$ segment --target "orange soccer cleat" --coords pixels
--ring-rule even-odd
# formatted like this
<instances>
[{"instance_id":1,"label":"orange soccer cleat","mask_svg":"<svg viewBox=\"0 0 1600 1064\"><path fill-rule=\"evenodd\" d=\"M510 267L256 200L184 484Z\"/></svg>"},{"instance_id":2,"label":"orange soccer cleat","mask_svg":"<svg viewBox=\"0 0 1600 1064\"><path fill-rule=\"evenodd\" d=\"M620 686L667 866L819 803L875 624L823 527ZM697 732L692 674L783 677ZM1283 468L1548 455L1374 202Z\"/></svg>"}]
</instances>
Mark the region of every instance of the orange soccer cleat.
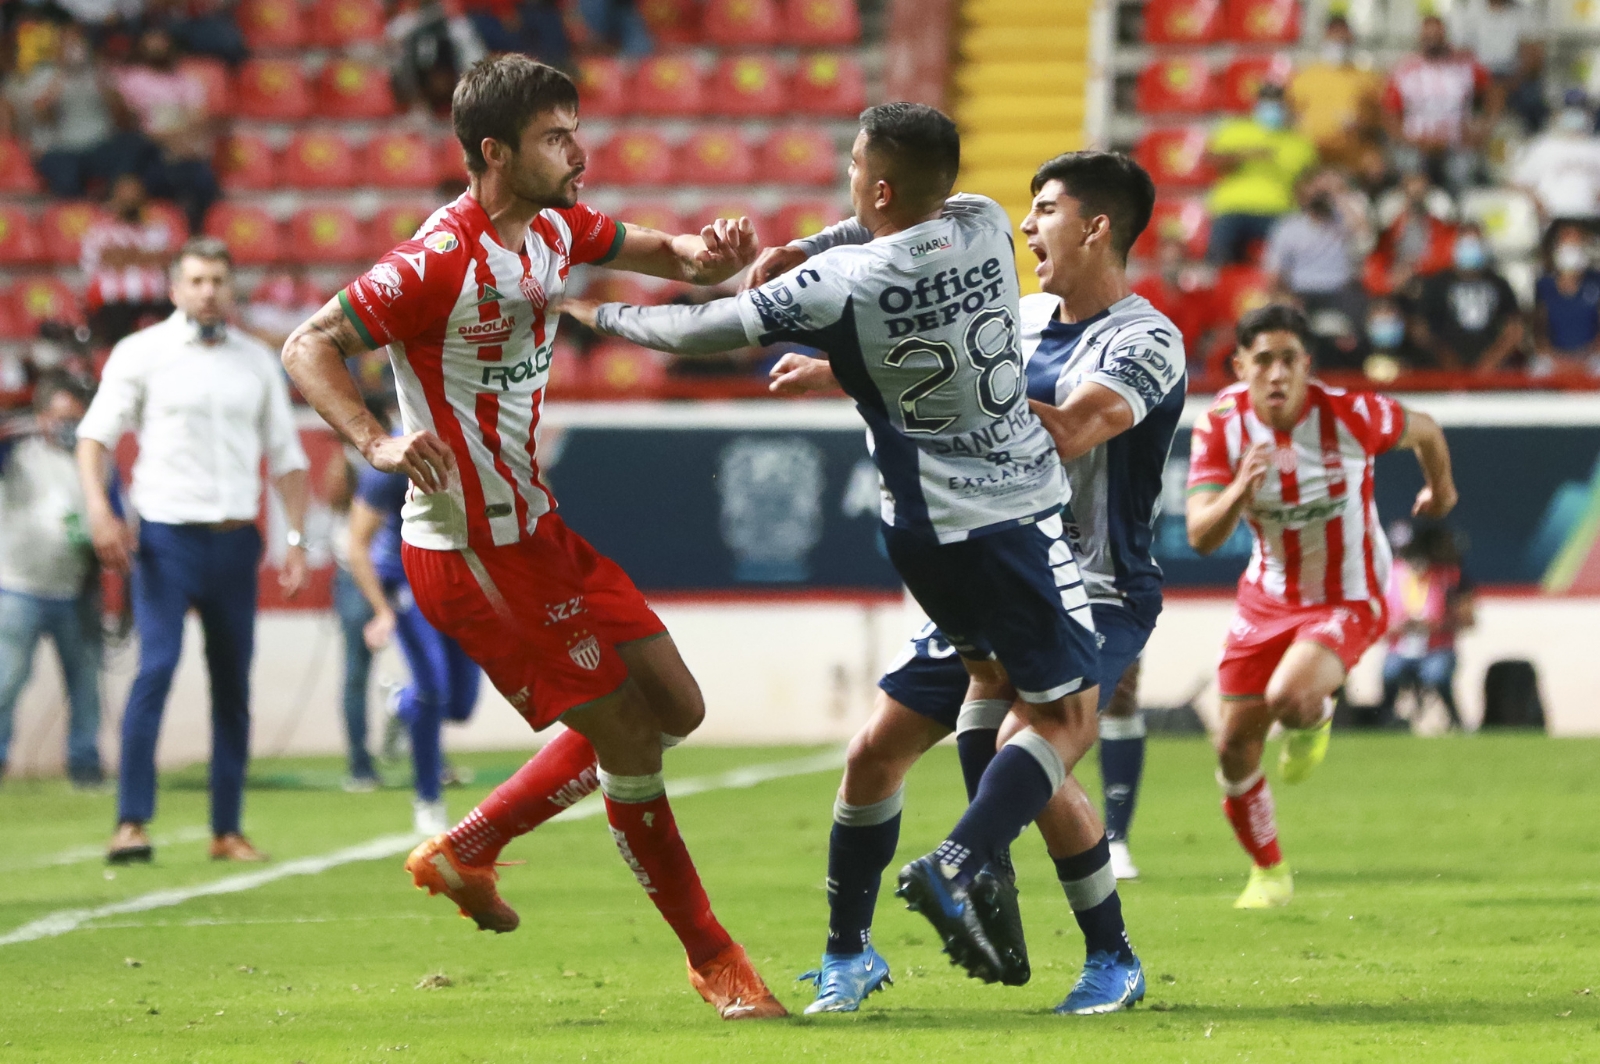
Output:
<instances>
[{"instance_id":1,"label":"orange soccer cleat","mask_svg":"<svg viewBox=\"0 0 1600 1064\"><path fill-rule=\"evenodd\" d=\"M734 942L699 967L689 967L690 983L724 1020L778 1018L788 1016L787 1010L772 994L750 962L744 948Z\"/></svg>"},{"instance_id":2,"label":"orange soccer cleat","mask_svg":"<svg viewBox=\"0 0 1600 1064\"><path fill-rule=\"evenodd\" d=\"M404 866L418 889L426 889L430 895L443 894L457 904L461 915L474 921L479 929L503 933L515 930L520 924L520 917L498 894L496 887L498 874L493 866L481 867L464 864L459 860L447 835L441 834L420 844L410 854Z\"/></svg>"}]
</instances>

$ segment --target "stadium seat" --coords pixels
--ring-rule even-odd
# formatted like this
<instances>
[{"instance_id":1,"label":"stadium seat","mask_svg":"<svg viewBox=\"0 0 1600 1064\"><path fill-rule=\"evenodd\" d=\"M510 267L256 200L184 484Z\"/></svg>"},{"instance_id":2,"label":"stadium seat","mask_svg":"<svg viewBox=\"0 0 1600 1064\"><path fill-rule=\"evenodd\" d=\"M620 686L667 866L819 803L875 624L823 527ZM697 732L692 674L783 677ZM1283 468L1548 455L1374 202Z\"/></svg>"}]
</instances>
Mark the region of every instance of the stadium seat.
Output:
<instances>
[{"instance_id":1,"label":"stadium seat","mask_svg":"<svg viewBox=\"0 0 1600 1064\"><path fill-rule=\"evenodd\" d=\"M389 133L379 135L368 142L364 154L365 163L360 183L374 185L381 188L426 188L436 184L436 169L426 140L416 133Z\"/></svg>"},{"instance_id":2,"label":"stadium seat","mask_svg":"<svg viewBox=\"0 0 1600 1064\"><path fill-rule=\"evenodd\" d=\"M672 183L676 176L673 149L659 134L649 130L635 128L622 130L591 155L591 166L598 180L621 185L665 186Z\"/></svg>"},{"instance_id":3,"label":"stadium seat","mask_svg":"<svg viewBox=\"0 0 1600 1064\"><path fill-rule=\"evenodd\" d=\"M345 136L326 131L310 131L296 134L283 155L282 182L289 187L307 189L337 189L348 188L364 179L358 168L354 152Z\"/></svg>"},{"instance_id":4,"label":"stadium seat","mask_svg":"<svg viewBox=\"0 0 1600 1064\"><path fill-rule=\"evenodd\" d=\"M633 77L632 99L633 109L641 114L657 116L699 116L706 113L706 99L701 71L694 59L687 55L677 54L651 57L640 63Z\"/></svg>"},{"instance_id":5,"label":"stadium seat","mask_svg":"<svg viewBox=\"0 0 1600 1064\"><path fill-rule=\"evenodd\" d=\"M1154 256L1160 239L1174 236L1183 240L1190 255L1198 259L1205 254L1210 224L1202 198L1195 197L1183 199L1165 199L1156 201L1150 223L1134 244L1133 254L1141 259Z\"/></svg>"},{"instance_id":6,"label":"stadium seat","mask_svg":"<svg viewBox=\"0 0 1600 1064\"><path fill-rule=\"evenodd\" d=\"M17 309L14 293L9 289L0 289L0 340L18 340L27 338L24 325ZM13 401L19 404L27 401L25 396L18 393ZM5 389L0 386L0 394L5 394Z\"/></svg>"},{"instance_id":7,"label":"stadium seat","mask_svg":"<svg viewBox=\"0 0 1600 1064\"><path fill-rule=\"evenodd\" d=\"M271 121L290 122L305 119L312 111L312 98L299 63L291 60L253 59L245 62L240 68L236 83L236 98L234 110L242 117Z\"/></svg>"},{"instance_id":8,"label":"stadium seat","mask_svg":"<svg viewBox=\"0 0 1600 1064\"><path fill-rule=\"evenodd\" d=\"M389 117L395 113L396 107L388 74L383 68L349 59L338 59L326 64L317 79L317 112L324 117L355 119L376 119Z\"/></svg>"},{"instance_id":9,"label":"stadium seat","mask_svg":"<svg viewBox=\"0 0 1600 1064\"><path fill-rule=\"evenodd\" d=\"M250 51L256 53L267 51L290 51L301 48L306 42L305 23L302 6L297 0L241 0L234 12L234 18Z\"/></svg>"},{"instance_id":10,"label":"stadium seat","mask_svg":"<svg viewBox=\"0 0 1600 1064\"><path fill-rule=\"evenodd\" d=\"M743 55L724 58L713 73L707 94L707 109L711 113L733 117L769 117L787 112L790 103L781 71L775 61L766 56Z\"/></svg>"},{"instance_id":11,"label":"stadium seat","mask_svg":"<svg viewBox=\"0 0 1600 1064\"><path fill-rule=\"evenodd\" d=\"M432 213L434 208L423 204L405 204L388 206L378 211L368 225L368 247L367 258L375 260L399 244L411 238Z\"/></svg>"},{"instance_id":12,"label":"stadium seat","mask_svg":"<svg viewBox=\"0 0 1600 1064\"><path fill-rule=\"evenodd\" d=\"M440 185L458 182L464 187L468 181L470 176L466 165L464 151L459 141L453 134L444 136L437 144L434 152L435 182Z\"/></svg>"},{"instance_id":13,"label":"stadium seat","mask_svg":"<svg viewBox=\"0 0 1600 1064\"><path fill-rule=\"evenodd\" d=\"M189 235L189 225L187 217L181 209L171 202L157 200L146 203L145 212L147 221L160 221L165 223L171 232L175 233L181 241Z\"/></svg>"},{"instance_id":14,"label":"stadium seat","mask_svg":"<svg viewBox=\"0 0 1600 1064\"><path fill-rule=\"evenodd\" d=\"M208 215L205 226L206 234L222 240L227 244L236 264L242 266L256 266L273 265L278 261L282 250L278 223L264 209L224 202L213 207Z\"/></svg>"},{"instance_id":15,"label":"stadium seat","mask_svg":"<svg viewBox=\"0 0 1600 1064\"><path fill-rule=\"evenodd\" d=\"M89 227L102 217L102 211L94 204L87 201L57 201L45 210L40 220L41 238L49 261L57 265L76 266L80 261L82 239Z\"/></svg>"},{"instance_id":16,"label":"stadium seat","mask_svg":"<svg viewBox=\"0 0 1600 1064\"><path fill-rule=\"evenodd\" d=\"M735 195L728 198L714 197L703 202L693 210L685 212L686 231L698 232L706 225L718 218L736 219L740 217L749 217L764 247L772 242L767 235L774 230L770 220L754 203Z\"/></svg>"},{"instance_id":17,"label":"stadium seat","mask_svg":"<svg viewBox=\"0 0 1600 1064\"><path fill-rule=\"evenodd\" d=\"M1292 45L1298 43L1300 35L1300 0L1227 0L1227 36L1234 41L1249 44L1275 44Z\"/></svg>"},{"instance_id":18,"label":"stadium seat","mask_svg":"<svg viewBox=\"0 0 1600 1064\"><path fill-rule=\"evenodd\" d=\"M857 44L861 34L860 20L855 0L784 0L782 44L803 47L821 47Z\"/></svg>"},{"instance_id":19,"label":"stadium seat","mask_svg":"<svg viewBox=\"0 0 1600 1064\"><path fill-rule=\"evenodd\" d=\"M0 205L0 265L28 265L45 261L44 248L37 225L21 208L11 205Z\"/></svg>"},{"instance_id":20,"label":"stadium seat","mask_svg":"<svg viewBox=\"0 0 1600 1064\"><path fill-rule=\"evenodd\" d=\"M850 215L849 209L827 200L803 200L789 202L772 216L769 232L762 235L773 246L779 246L794 240L812 235Z\"/></svg>"},{"instance_id":21,"label":"stadium seat","mask_svg":"<svg viewBox=\"0 0 1600 1064\"><path fill-rule=\"evenodd\" d=\"M696 44L700 41L699 6L694 0L636 0L635 6L649 29L653 41L659 46L671 47Z\"/></svg>"},{"instance_id":22,"label":"stadium seat","mask_svg":"<svg viewBox=\"0 0 1600 1064\"><path fill-rule=\"evenodd\" d=\"M232 114L234 102L230 73L225 63L218 59L210 57L188 57L179 61L178 70L197 76L205 87L208 115L217 116Z\"/></svg>"},{"instance_id":23,"label":"stadium seat","mask_svg":"<svg viewBox=\"0 0 1600 1064\"><path fill-rule=\"evenodd\" d=\"M688 232L683 216L668 201L636 201L625 204L612 214L614 218L630 226L639 226L673 234Z\"/></svg>"},{"instance_id":24,"label":"stadium seat","mask_svg":"<svg viewBox=\"0 0 1600 1064\"><path fill-rule=\"evenodd\" d=\"M588 360L587 382L590 390L604 394L625 395L651 392L665 382L667 356L625 342L612 340L598 345L591 353Z\"/></svg>"},{"instance_id":25,"label":"stadium seat","mask_svg":"<svg viewBox=\"0 0 1600 1064\"><path fill-rule=\"evenodd\" d=\"M48 321L72 325L81 324L84 318L81 302L76 292L58 277L38 276L20 280L11 293L18 326L24 336L37 336L40 327Z\"/></svg>"},{"instance_id":26,"label":"stadium seat","mask_svg":"<svg viewBox=\"0 0 1600 1064\"><path fill-rule=\"evenodd\" d=\"M269 142L259 135L236 131L220 145L216 158L216 173L225 191L250 190L271 190L277 188L280 182L277 154Z\"/></svg>"},{"instance_id":27,"label":"stadium seat","mask_svg":"<svg viewBox=\"0 0 1600 1064\"><path fill-rule=\"evenodd\" d=\"M828 134L818 128L798 126L775 130L763 146L761 153L761 172L767 180L784 184L833 185L839 176L834 145Z\"/></svg>"},{"instance_id":28,"label":"stadium seat","mask_svg":"<svg viewBox=\"0 0 1600 1064\"><path fill-rule=\"evenodd\" d=\"M1184 113L1200 113L1212 109L1214 99L1213 70L1204 58L1197 56L1179 56L1154 61L1144 68L1138 76L1135 89L1136 109L1143 114L1171 112Z\"/></svg>"},{"instance_id":29,"label":"stadium seat","mask_svg":"<svg viewBox=\"0 0 1600 1064\"><path fill-rule=\"evenodd\" d=\"M331 49L342 49L354 44L380 42L384 39L385 19L383 7L377 0L318 0L312 11L312 43Z\"/></svg>"},{"instance_id":30,"label":"stadium seat","mask_svg":"<svg viewBox=\"0 0 1600 1064\"><path fill-rule=\"evenodd\" d=\"M6 138L0 140L0 194L23 195L37 194L41 190L41 184L35 171L27 147L15 140Z\"/></svg>"},{"instance_id":31,"label":"stadium seat","mask_svg":"<svg viewBox=\"0 0 1600 1064\"><path fill-rule=\"evenodd\" d=\"M1461 199L1460 213L1463 220L1477 222L1482 228L1494 255L1502 261L1516 260L1531 255L1539 248L1541 228L1537 206L1528 194L1518 189L1485 187L1466 190Z\"/></svg>"},{"instance_id":32,"label":"stadium seat","mask_svg":"<svg viewBox=\"0 0 1600 1064\"><path fill-rule=\"evenodd\" d=\"M1150 174L1157 186L1207 186L1216 180L1217 174L1205 161L1205 150L1209 131L1201 125L1182 128L1150 131L1141 137L1133 153L1134 157Z\"/></svg>"},{"instance_id":33,"label":"stadium seat","mask_svg":"<svg viewBox=\"0 0 1600 1064\"><path fill-rule=\"evenodd\" d=\"M613 117L627 114L630 108L629 80L626 67L618 59L597 56L583 58L579 66L578 79L583 115L587 117Z\"/></svg>"},{"instance_id":34,"label":"stadium seat","mask_svg":"<svg viewBox=\"0 0 1600 1064\"><path fill-rule=\"evenodd\" d=\"M1150 0L1143 12L1143 38L1146 43L1168 45L1203 45L1221 41L1224 28L1223 5L1221 0Z\"/></svg>"},{"instance_id":35,"label":"stadium seat","mask_svg":"<svg viewBox=\"0 0 1600 1064\"><path fill-rule=\"evenodd\" d=\"M302 209L293 216L290 225L290 253L296 262L319 264L352 262L363 258L369 242L363 238L361 225L346 207L329 205Z\"/></svg>"},{"instance_id":36,"label":"stadium seat","mask_svg":"<svg viewBox=\"0 0 1600 1064\"><path fill-rule=\"evenodd\" d=\"M1213 294L1214 308L1213 320L1224 326L1224 331L1230 334L1224 342L1219 343L1216 351L1195 353L1205 359L1207 371L1218 372L1227 371L1226 363L1234 348L1231 336L1231 327L1245 314L1271 302L1273 294L1269 276L1257 266L1233 265L1219 268Z\"/></svg>"},{"instance_id":37,"label":"stadium seat","mask_svg":"<svg viewBox=\"0 0 1600 1064\"><path fill-rule=\"evenodd\" d=\"M687 185L740 185L755 182L757 173L755 155L738 130L724 127L711 127L697 131L679 148L678 179Z\"/></svg>"},{"instance_id":38,"label":"stadium seat","mask_svg":"<svg viewBox=\"0 0 1600 1064\"><path fill-rule=\"evenodd\" d=\"M839 54L820 53L801 56L791 81L789 99L792 110L802 114L824 116L856 117L866 106L865 79L860 64L854 57Z\"/></svg>"},{"instance_id":39,"label":"stadium seat","mask_svg":"<svg viewBox=\"0 0 1600 1064\"><path fill-rule=\"evenodd\" d=\"M720 47L769 46L779 43L781 34L780 14L774 0L708 0L702 11L702 26L706 43Z\"/></svg>"},{"instance_id":40,"label":"stadium seat","mask_svg":"<svg viewBox=\"0 0 1600 1064\"><path fill-rule=\"evenodd\" d=\"M1224 70L1220 80L1215 106L1236 113L1245 113L1253 108L1261 85L1268 82L1282 84L1286 82L1292 70L1292 64L1288 56L1253 56L1234 58Z\"/></svg>"}]
</instances>

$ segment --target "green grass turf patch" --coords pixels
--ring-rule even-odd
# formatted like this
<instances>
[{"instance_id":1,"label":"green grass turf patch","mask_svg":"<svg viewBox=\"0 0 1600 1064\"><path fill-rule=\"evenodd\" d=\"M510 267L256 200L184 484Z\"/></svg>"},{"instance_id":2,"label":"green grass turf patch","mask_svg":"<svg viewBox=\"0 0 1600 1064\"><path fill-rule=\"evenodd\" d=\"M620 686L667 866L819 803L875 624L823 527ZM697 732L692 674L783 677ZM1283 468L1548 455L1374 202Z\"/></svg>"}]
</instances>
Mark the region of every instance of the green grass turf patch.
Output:
<instances>
[{"instance_id":1,"label":"green grass turf patch","mask_svg":"<svg viewBox=\"0 0 1600 1064\"><path fill-rule=\"evenodd\" d=\"M551 825L508 849L503 892L524 918L518 933L492 937L411 888L397 857L94 922L63 935L0 948L0 1061L308 1062L1103 1060L1238 1061L1581 1061L1600 1057L1600 800L1594 774L1600 743L1502 735L1432 740L1338 734L1327 762L1306 785L1276 788L1285 853L1298 874L1295 904L1283 911L1241 914L1230 908L1248 869L1220 814L1209 748L1199 741L1153 741L1133 846L1145 879L1121 890L1133 940L1146 965L1150 995L1138 1010L1103 1018L1057 1018L1047 1012L1069 989L1081 960L1081 940L1034 831L1016 844L1035 978L1026 988L985 987L961 977L937 951L930 929L884 891L875 937L897 980L855 1015L725 1025L686 985L681 951L618 857L600 818ZM810 1000L792 976L816 963L825 930L825 851L836 771L682 797L676 813L721 916L792 1011ZM239 873L204 860L205 795L182 786L162 790L155 865L111 870L92 857L112 826L112 798L72 793L62 784L19 781L0 788L0 935L56 910L90 908ZM247 796L247 831L279 861L322 854L410 827L406 796L268 788ZM936 749L910 779L900 858L935 846L963 804L954 750ZM670 776L701 776L805 754L798 749L690 747L668 756ZM257 763L258 775L337 774L331 760ZM486 772L515 763L510 754L461 757ZM464 814L484 786L449 792L452 813ZM450 986L415 989L439 972Z\"/></svg>"}]
</instances>

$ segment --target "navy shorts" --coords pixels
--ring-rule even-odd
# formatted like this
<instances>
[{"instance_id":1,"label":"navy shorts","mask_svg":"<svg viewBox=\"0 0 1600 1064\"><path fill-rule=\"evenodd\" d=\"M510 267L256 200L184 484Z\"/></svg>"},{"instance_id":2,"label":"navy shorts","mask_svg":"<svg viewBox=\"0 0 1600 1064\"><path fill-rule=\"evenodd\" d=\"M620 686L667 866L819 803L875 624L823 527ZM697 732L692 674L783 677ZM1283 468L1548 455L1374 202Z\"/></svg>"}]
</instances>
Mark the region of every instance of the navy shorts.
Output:
<instances>
[{"instance_id":1,"label":"navy shorts","mask_svg":"<svg viewBox=\"0 0 1600 1064\"><path fill-rule=\"evenodd\" d=\"M947 728L955 731L958 713L966 695L969 676L959 656L933 623L928 623L909 641L878 683L893 700ZM1103 711L1111 700L1123 673L1139 658L1153 629L1132 611L1117 605L1093 604L1092 609L1097 635L1101 641L1099 660L1099 709Z\"/></svg>"},{"instance_id":2,"label":"navy shorts","mask_svg":"<svg viewBox=\"0 0 1600 1064\"><path fill-rule=\"evenodd\" d=\"M1038 521L951 544L940 544L891 526L884 529L888 555L916 601L960 655L975 660L998 660L1022 698L1031 702L1049 702L1093 684L1099 673L1098 647L1086 591L1065 534L1061 513Z\"/></svg>"}]
</instances>

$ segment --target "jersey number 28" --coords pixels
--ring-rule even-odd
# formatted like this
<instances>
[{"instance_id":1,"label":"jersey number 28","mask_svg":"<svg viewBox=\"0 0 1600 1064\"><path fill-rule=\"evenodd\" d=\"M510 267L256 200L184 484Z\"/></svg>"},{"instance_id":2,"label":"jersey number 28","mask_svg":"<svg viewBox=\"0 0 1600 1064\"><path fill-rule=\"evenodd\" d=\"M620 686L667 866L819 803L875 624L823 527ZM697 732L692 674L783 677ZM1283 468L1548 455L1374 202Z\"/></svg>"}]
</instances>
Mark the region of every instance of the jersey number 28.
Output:
<instances>
[{"instance_id":1,"label":"jersey number 28","mask_svg":"<svg viewBox=\"0 0 1600 1064\"><path fill-rule=\"evenodd\" d=\"M1010 411L1022 387L1021 357L1013 318L1006 307L992 307L973 316L963 334L963 348L967 360L977 372L975 388L979 408L991 418L1000 418ZM906 433L939 434L959 419L956 415L929 416L919 413L918 404L946 387L958 374L957 352L947 341L910 337L893 347L885 356L886 364L897 369L919 355L928 355L937 363L932 373L907 387L897 399Z\"/></svg>"}]
</instances>

